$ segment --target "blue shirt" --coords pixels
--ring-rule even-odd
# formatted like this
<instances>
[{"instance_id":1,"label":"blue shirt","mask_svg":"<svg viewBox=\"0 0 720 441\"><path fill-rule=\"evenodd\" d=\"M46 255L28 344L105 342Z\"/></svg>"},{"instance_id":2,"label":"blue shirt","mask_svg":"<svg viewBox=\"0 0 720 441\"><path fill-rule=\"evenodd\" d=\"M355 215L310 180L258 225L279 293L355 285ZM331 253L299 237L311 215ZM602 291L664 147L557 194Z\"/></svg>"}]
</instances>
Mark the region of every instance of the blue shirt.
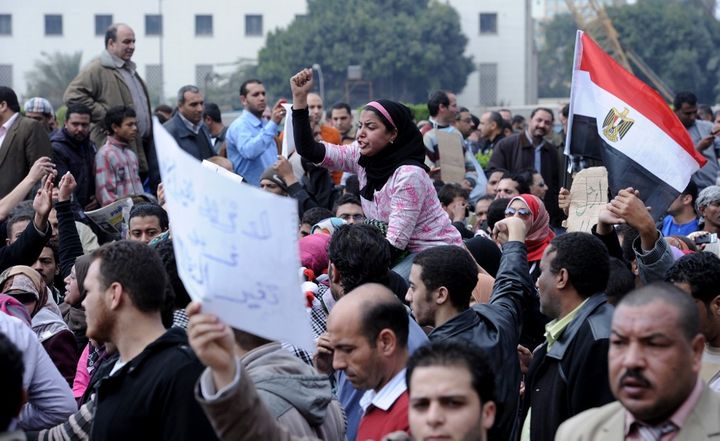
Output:
<instances>
[{"instance_id":1,"label":"blue shirt","mask_svg":"<svg viewBox=\"0 0 720 441\"><path fill-rule=\"evenodd\" d=\"M249 183L255 186L259 186L260 177L264 170L276 162L278 153L275 137L278 133L278 125L272 121L266 122L258 118L250 112L244 110L242 115L233 122L228 129L226 135L228 159L232 162L235 172L243 177Z\"/></svg>"},{"instance_id":2,"label":"blue shirt","mask_svg":"<svg viewBox=\"0 0 720 441\"><path fill-rule=\"evenodd\" d=\"M691 233L699 230L699 222L697 218L695 218L691 221L685 224L680 225L674 223L672 216L668 215L663 219L662 227L661 231L664 237L675 235L686 236Z\"/></svg>"}]
</instances>

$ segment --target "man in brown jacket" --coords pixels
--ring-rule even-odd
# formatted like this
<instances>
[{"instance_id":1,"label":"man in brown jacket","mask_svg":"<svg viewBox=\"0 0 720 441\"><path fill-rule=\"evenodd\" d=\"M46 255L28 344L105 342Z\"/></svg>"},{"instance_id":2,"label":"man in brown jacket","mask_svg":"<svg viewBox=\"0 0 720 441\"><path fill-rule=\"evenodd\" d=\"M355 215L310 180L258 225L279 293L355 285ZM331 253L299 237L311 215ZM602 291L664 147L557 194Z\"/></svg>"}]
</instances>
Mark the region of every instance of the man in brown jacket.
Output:
<instances>
[{"instance_id":1,"label":"man in brown jacket","mask_svg":"<svg viewBox=\"0 0 720 441\"><path fill-rule=\"evenodd\" d=\"M48 157L52 156L52 150L47 131L39 122L21 115L17 96L13 90L7 87L0 86L0 198L4 197L14 189L27 175L36 160L44 156Z\"/></svg>"},{"instance_id":2,"label":"man in brown jacket","mask_svg":"<svg viewBox=\"0 0 720 441\"><path fill-rule=\"evenodd\" d=\"M137 73L135 63L131 61L135 48L135 35L132 29L124 24L113 24L107 30L105 36L105 50L82 71L78 75L69 85L64 94L65 104L80 103L87 105L92 110L90 138L98 147L105 144L106 133L102 123L108 108L121 105L132 107L136 111L138 131L135 140L130 145L138 157L141 178L149 177L153 190L159 181L159 174L152 136L152 125L149 95L145 84Z\"/></svg>"}]
</instances>

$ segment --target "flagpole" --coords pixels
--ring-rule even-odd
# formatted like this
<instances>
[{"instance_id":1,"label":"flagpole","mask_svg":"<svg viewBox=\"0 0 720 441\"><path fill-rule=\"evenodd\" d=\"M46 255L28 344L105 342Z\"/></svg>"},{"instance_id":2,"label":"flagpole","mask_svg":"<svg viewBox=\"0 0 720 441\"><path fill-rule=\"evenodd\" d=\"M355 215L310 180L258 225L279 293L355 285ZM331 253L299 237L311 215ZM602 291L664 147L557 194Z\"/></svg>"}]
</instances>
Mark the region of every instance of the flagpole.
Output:
<instances>
[{"instance_id":1,"label":"flagpole","mask_svg":"<svg viewBox=\"0 0 720 441\"><path fill-rule=\"evenodd\" d=\"M565 172L563 176L562 186L567 189L568 180L568 176L571 172L572 162L572 156L570 150L570 146L574 111L574 107L575 83L576 85L575 77L581 58L582 46L581 39L583 34L583 30L577 30L576 35L572 72L572 76L570 92L569 112L568 117L566 135L564 154L565 156Z\"/></svg>"}]
</instances>

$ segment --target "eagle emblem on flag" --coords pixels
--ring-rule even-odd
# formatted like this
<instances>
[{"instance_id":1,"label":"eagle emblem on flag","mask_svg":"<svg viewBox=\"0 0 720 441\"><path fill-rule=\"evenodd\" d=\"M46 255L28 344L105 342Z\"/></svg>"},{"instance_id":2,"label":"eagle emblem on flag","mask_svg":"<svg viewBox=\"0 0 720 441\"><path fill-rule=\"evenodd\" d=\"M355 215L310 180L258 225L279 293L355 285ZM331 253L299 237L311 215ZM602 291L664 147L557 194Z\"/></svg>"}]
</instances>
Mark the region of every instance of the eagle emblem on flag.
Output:
<instances>
[{"instance_id":1,"label":"eagle emblem on flag","mask_svg":"<svg viewBox=\"0 0 720 441\"><path fill-rule=\"evenodd\" d=\"M608 113L604 120L602 128L604 136L612 142L616 142L622 139L633 125L635 120L626 117L630 111L626 108L620 113L614 106Z\"/></svg>"}]
</instances>

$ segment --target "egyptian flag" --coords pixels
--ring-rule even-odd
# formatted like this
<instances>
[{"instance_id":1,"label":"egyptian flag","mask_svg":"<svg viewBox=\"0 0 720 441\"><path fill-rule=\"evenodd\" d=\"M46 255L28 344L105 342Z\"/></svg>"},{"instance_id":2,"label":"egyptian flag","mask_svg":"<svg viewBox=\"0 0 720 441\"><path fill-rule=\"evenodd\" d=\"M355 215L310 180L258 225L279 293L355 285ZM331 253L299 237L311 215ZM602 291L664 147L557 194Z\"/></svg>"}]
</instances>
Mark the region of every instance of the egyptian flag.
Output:
<instances>
[{"instance_id":1,"label":"egyptian flag","mask_svg":"<svg viewBox=\"0 0 720 441\"><path fill-rule=\"evenodd\" d=\"M657 92L627 71L609 56L585 33L577 31L565 155L578 155L602 161L608 171L609 186L613 195L623 188L632 187L638 190L646 205L652 207L652 214L656 220L660 218L675 198L685 189L693 173L705 164L705 158L697 152L687 131L675 114Z\"/></svg>"}]
</instances>

